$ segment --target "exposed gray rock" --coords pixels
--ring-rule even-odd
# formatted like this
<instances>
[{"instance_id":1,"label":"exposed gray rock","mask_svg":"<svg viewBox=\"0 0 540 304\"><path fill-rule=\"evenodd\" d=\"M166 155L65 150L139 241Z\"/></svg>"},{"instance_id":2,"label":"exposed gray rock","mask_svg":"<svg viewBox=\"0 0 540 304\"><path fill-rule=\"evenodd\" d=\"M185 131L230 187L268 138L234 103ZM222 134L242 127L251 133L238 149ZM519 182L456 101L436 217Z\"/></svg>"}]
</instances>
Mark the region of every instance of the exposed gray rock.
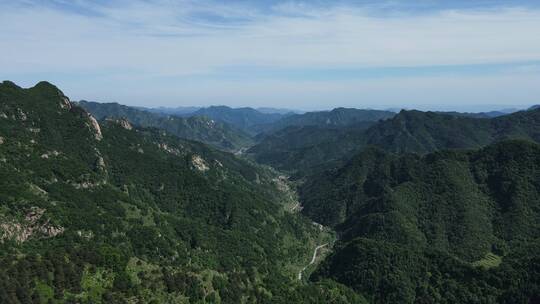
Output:
<instances>
[{"instance_id":1,"label":"exposed gray rock","mask_svg":"<svg viewBox=\"0 0 540 304\"><path fill-rule=\"evenodd\" d=\"M90 124L91 125L89 125L94 132L95 139L99 141L103 139L103 137L100 126L96 119L90 114L88 112L88 120Z\"/></svg>"},{"instance_id":2,"label":"exposed gray rock","mask_svg":"<svg viewBox=\"0 0 540 304\"><path fill-rule=\"evenodd\" d=\"M208 171L210 169L208 165L202 157L198 155L193 155L192 159L192 163L194 167L198 170L202 172Z\"/></svg>"},{"instance_id":3,"label":"exposed gray rock","mask_svg":"<svg viewBox=\"0 0 540 304\"><path fill-rule=\"evenodd\" d=\"M169 147L167 144L163 143L158 143L158 147L163 150L171 154L177 155L177 156L181 155L181 151L178 149L173 147Z\"/></svg>"},{"instance_id":4,"label":"exposed gray rock","mask_svg":"<svg viewBox=\"0 0 540 304\"><path fill-rule=\"evenodd\" d=\"M62 109L70 110L72 107L72 105L70 101L66 96L62 95L61 99L60 106Z\"/></svg>"},{"instance_id":5,"label":"exposed gray rock","mask_svg":"<svg viewBox=\"0 0 540 304\"><path fill-rule=\"evenodd\" d=\"M15 219L9 220L4 219L0 220L0 241L9 240L13 240L18 243L22 243L29 240L31 238L48 238L56 236L64 232L64 228L62 227L53 226L48 219L44 219L43 216L46 210L38 207L32 207L25 216L23 220L16 221Z\"/></svg>"},{"instance_id":6,"label":"exposed gray rock","mask_svg":"<svg viewBox=\"0 0 540 304\"><path fill-rule=\"evenodd\" d=\"M107 182L106 180L102 180L100 181L95 182L91 181L83 181L78 183L74 182L70 184L77 189L90 189L102 186L108 183Z\"/></svg>"},{"instance_id":7,"label":"exposed gray rock","mask_svg":"<svg viewBox=\"0 0 540 304\"><path fill-rule=\"evenodd\" d=\"M27 116L25 112L24 112L19 108L17 108L17 118L21 120L21 121L25 121L27 120Z\"/></svg>"},{"instance_id":8,"label":"exposed gray rock","mask_svg":"<svg viewBox=\"0 0 540 304\"><path fill-rule=\"evenodd\" d=\"M119 122L120 126L124 128L124 129L131 130L133 129L133 127L127 119L120 119Z\"/></svg>"},{"instance_id":9,"label":"exposed gray rock","mask_svg":"<svg viewBox=\"0 0 540 304\"><path fill-rule=\"evenodd\" d=\"M48 151L45 153L41 155L42 160L43 159L47 159L53 156L57 156L61 153L55 150L52 151Z\"/></svg>"}]
</instances>

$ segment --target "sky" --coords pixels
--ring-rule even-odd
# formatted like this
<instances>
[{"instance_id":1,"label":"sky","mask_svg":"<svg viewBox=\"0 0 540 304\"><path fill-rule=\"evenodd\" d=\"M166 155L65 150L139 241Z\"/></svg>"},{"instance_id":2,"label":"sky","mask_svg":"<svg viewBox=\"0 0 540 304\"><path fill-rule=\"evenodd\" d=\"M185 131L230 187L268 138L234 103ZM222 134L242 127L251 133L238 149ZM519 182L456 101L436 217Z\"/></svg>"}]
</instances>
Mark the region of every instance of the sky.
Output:
<instances>
[{"instance_id":1,"label":"sky","mask_svg":"<svg viewBox=\"0 0 540 304\"><path fill-rule=\"evenodd\" d=\"M412 108L438 110L481 111L515 107L520 108L540 103L540 1L460 0L327 1L167 0L0 0L0 80L10 80L27 88L44 79L56 85L73 100L81 99L153 107L200 106L217 105L288 108L306 110L319 110L337 107L376 108Z\"/></svg>"}]
</instances>

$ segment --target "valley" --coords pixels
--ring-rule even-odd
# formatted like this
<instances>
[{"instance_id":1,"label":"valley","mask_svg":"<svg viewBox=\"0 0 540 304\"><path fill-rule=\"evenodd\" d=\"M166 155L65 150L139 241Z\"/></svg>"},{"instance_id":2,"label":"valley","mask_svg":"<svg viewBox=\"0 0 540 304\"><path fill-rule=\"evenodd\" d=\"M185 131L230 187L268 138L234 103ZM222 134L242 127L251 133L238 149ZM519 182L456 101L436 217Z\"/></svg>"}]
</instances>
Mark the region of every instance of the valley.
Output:
<instances>
[{"instance_id":1,"label":"valley","mask_svg":"<svg viewBox=\"0 0 540 304\"><path fill-rule=\"evenodd\" d=\"M314 264L318 257L320 250L328 246L328 243L324 243L326 244L319 245L314 249L313 256L309 264L304 267L298 274L298 280L302 281L302 276L303 274L306 269L307 268Z\"/></svg>"}]
</instances>

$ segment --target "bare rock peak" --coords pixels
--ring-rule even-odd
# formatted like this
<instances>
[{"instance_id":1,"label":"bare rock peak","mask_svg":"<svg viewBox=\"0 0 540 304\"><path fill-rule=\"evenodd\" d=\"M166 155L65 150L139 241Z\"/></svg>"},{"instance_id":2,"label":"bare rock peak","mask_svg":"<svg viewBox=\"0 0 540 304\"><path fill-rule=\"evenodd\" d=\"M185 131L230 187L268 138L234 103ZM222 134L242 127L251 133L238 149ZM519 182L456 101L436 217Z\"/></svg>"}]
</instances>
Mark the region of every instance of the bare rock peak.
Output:
<instances>
[{"instance_id":1,"label":"bare rock peak","mask_svg":"<svg viewBox=\"0 0 540 304\"><path fill-rule=\"evenodd\" d=\"M99 123L97 121L91 114L87 113L88 117L89 127L94 131L94 135L95 139L99 141L103 139L103 137Z\"/></svg>"}]
</instances>

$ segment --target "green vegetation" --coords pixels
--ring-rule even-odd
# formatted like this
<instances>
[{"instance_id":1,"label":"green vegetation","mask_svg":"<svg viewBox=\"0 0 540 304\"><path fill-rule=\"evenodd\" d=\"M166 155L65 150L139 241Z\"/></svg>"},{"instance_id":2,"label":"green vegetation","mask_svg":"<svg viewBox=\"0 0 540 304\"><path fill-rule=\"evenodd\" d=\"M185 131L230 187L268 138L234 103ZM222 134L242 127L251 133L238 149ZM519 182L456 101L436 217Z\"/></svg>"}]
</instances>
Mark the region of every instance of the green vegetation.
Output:
<instances>
[{"instance_id":1,"label":"green vegetation","mask_svg":"<svg viewBox=\"0 0 540 304\"><path fill-rule=\"evenodd\" d=\"M376 146L390 152L403 153L418 153L423 154L444 149L463 149L480 148L486 145L508 139L525 139L540 142L540 109L535 109L489 119L442 113L413 111L402 111L392 118L380 121L376 123L367 121L361 124L336 127L330 129L319 126L287 128L265 137L262 141L248 151L259 162L271 165L277 168L295 173L300 177L320 172L327 169L339 167L368 146Z\"/></svg>"},{"instance_id":2,"label":"green vegetation","mask_svg":"<svg viewBox=\"0 0 540 304\"><path fill-rule=\"evenodd\" d=\"M314 280L333 279L352 288L374 303L533 303L539 293L538 268L540 241L540 145L524 141L504 141L476 151L443 151L421 156L413 154L395 155L376 148L367 149L355 157L345 167L319 175L302 187L301 196L305 214L317 221L335 227L340 235L340 241L334 251L313 276Z\"/></svg>"},{"instance_id":3,"label":"green vegetation","mask_svg":"<svg viewBox=\"0 0 540 304\"><path fill-rule=\"evenodd\" d=\"M377 123L377 121L392 118L396 113L384 111L337 108L331 111L313 112L288 116L276 122L267 128L266 133L258 135L260 142L248 150L249 154L253 156L258 162L270 165L276 168L302 176L321 171L343 164L344 158L356 151L363 143L362 131Z\"/></svg>"},{"instance_id":4,"label":"green vegetation","mask_svg":"<svg viewBox=\"0 0 540 304\"><path fill-rule=\"evenodd\" d=\"M501 264L502 260L502 257L495 254L491 252L490 252L485 255L485 257L478 261L472 263L473 266L481 267L487 269L497 267Z\"/></svg>"},{"instance_id":5,"label":"green vegetation","mask_svg":"<svg viewBox=\"0 0 540 304\"><path fill-rule=\"evenodd\" d=\"M0 272L0 303L124 303L128 302L161 303L283 303L284 299L293 299L288 303L321 302L325 297L343 303L357 303L358 296L343 285L331 282L303 286L296 278L295 269L309 261L310 249L305 246L319 238L320 232L309 220L284 210L282 202L290 199L290 194L277 190L274 172L196 142L180 139L157 129L130 129L120 121L106 121L98 125L86 111L70 103L56 87L44 81L29 89L22 89L8 81L0 84Z\"/></svg>"},{"instance_id":6,"label":"green vegetation","mask_svg":"<svg viewBox=\"0 0 540 304\"><path fill-rule=\"evenodd\" d=\"M540 146L539 109L489 119L463 115L405 111L385 121L386 113L342 109L281 119L254 117L249 109L231 113L226 107L209 109L239 127L260 130L270 127L263 119L290 126L266 134L264 140L250 151L255 158L292 172L303 178L292 181L273 169L182 137L198 139L226 149L242 146L247 135L229 134L227 126L218 122L210 132L207 119L164 117L117 105L82 104L91 108L102 119L99 123L86 110L69 102L60 90L45 81L25 90L8 81L0 84L0 303L420 303L536 303L540 301ZM137 127L122 119L104 119L108 116L129 118ZM314 248L320 248L312 264Z\"/></svg>"},{"instance_id":7,"label":"green vegetation","mask_svg":"<svg viewBox=\"0 0 540 304\"><path fill-rule=\"evenodd\" d=\"M258 144L250 148L247 152L250 155L258 162L270 165L284 171L288 171L294 175L299 172L303 175L335 167L343 163L344 156L356 151L362 143L362 138L359 134L357 128L363 129L363 126L355 126L340 128L324 128L317 126L289 127L265 136L263 140Z\"/></svg>"},{"instance_id":8,"label":"green vegetation","mask_svg":"<svg viewBox=\"0 0 540 304\"><path fill-rule=\"evenodd\" d=\"M457 116L431 112L409 111L403 111L392 119L380 123L365 132L365 144L378 146L387 151L400 153L411 152L423 154L443 149L462 149L479 148L489 144L508 139L525 139L540 142L540 110L518 112L490 119Z\"/></svg>"}]
</instances>

